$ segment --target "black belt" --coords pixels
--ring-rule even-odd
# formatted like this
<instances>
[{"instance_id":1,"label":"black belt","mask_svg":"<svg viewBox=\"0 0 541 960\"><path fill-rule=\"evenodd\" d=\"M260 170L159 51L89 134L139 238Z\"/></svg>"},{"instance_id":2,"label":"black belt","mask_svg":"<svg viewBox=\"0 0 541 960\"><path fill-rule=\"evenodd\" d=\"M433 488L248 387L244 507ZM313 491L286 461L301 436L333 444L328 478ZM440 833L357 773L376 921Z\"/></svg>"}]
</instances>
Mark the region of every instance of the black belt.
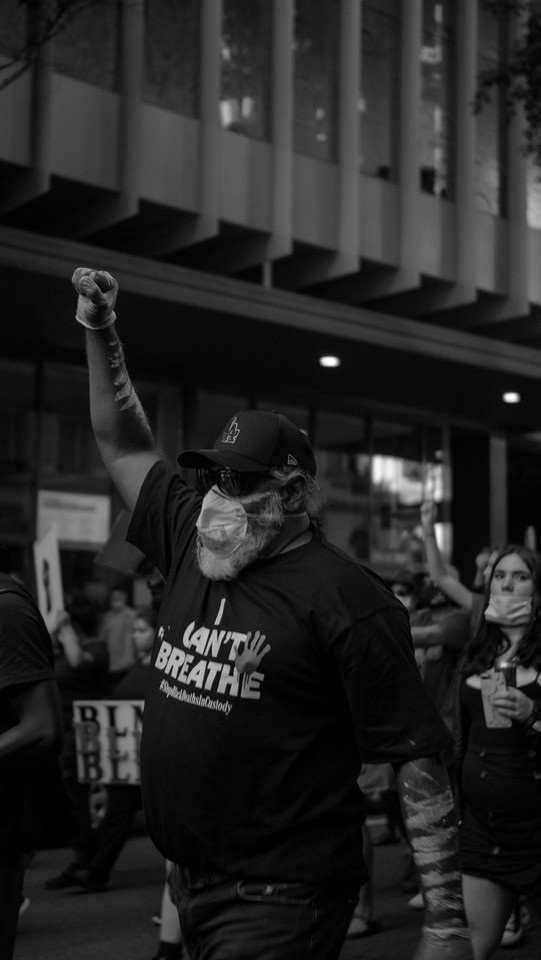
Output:
<instances>
[{"instance_id":1,"label":"black belt","mask_svg":"<svg viewBox=\"0 0 541 960\"><path fill-rule=\"evenodd\" d=\"M182 866L177 864L180 877L184 886L191 889L195 889L213 885L232 880L231 876L223 872L209 869L194 869Z\"/></svg>"}]
</instances>

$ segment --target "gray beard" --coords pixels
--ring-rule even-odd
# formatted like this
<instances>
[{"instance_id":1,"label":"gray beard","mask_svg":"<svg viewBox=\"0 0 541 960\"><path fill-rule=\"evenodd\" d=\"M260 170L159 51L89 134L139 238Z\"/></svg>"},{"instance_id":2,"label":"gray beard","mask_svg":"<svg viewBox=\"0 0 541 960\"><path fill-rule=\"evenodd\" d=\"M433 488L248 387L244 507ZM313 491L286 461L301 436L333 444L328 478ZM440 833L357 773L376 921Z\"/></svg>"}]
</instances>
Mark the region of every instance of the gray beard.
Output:
<instances>
[{"instance_id":1,"label":"gray beard","mask_svg":"<svg viewBox=\"0 0 541 960\"><path fill-rule=\"evenodd\" d=\"M275 539L285 521L285 517L281 499L277 491L272 491L245 498L238 498L247 511L257 512L257 516L248 516L248 526L245 539L234 553L227 557L220 557L202 544L198 537L196 559L200 572L209 579L217 581L228 581L236 579L241 571L264 554Z\"/></svg>"}]
</instances>

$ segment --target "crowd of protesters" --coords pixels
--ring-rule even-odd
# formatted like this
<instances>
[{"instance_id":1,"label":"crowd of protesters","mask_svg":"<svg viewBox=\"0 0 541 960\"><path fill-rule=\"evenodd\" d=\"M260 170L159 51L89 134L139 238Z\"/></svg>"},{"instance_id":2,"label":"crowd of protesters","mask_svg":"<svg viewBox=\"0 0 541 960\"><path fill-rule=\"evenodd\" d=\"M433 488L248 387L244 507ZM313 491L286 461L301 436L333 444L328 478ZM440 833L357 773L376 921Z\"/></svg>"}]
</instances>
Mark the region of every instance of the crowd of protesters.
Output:
<instances>
[{"instance_id":1,"label":"crowd of protesters","mask_svg":"<svg viewBox=\"0 0 541 960\"><path fill-rule=\"evenodd\" d=\"M422 571L400 569L388 580L391 590L408 610L417 666L426 688L455 737L455 791L461 807L460 842L465 903L476 960L488 960L499 945L513 945L521 940L530 915L539 909L539 864L541 857L540 792L541 643L538 635L541 600L541 566L537 554L520 545L509 545L497 551L480 551L471 584L460 582L457 571L444 562L435 537L436 508L427 502L421 509L427 565ZM144 700L158 605L133 609L126 584L115 587L107 611L83 591L71 595L52 633L52 663L58 691L63 731L60 765L68 803L60 815L69 817L72 855L63 872L45 882L49 890L79 887L93 893L106 890L114 864L131 831L134 815L142 805L138 786L109 787L107 812L99 824L92 822L89 785L78 782L72 708L74 699L124 698ZM373 837L365 822L363 834L366 853L382 844L402 842L409 851L392 767L388 764L367 765L358 781L369 801L375 789L387 821L383 832ZM167 882L163 890L159 958L175 958L183 956L177 912ZM373 913L378 891L364 884L346 936L362 938L382 929ZM414 893L409 906L422 909L424 902L411 855L404 869L401 887ZM111 670L111 635L118 651L122 645L125 671ZM498 670L503 663L512 665L511 682L497 686ZM20 871L17 902L25 905ZM60 823L52 829L62 835Z\"/></svg>"},{"instance_id":2,"label":"crowd of protesters","mask_svg":"<svg viewBox=\"0 0 541 960\"><path fill-rule=\"evenodd\" d=\"M102 458L132 516L128 537L164 577L160 611L132 609L122 588L112 591L110 609L100 615L88 596L71 596L52 633L52 646L34 626L35 657L29 661L29 684L44 682L47 696L28 705L47 718L48 735L42 743L24 717L27 701L3 679L0 684L0 753L59 752L59 716L64 716L60 766L74 824L70 862L45 884L52 891L77 886L91 893L103 893L140 801L137 787L114 790L100 826L91 823L88 785L78 781L73 701L136 696L145 704L141 751L141 783L146 821L153 842L166 860L171 895L164 889L163 925L174 901L180 918L171 941L160 943L158 957L231 955L304 960L309 942L312 960L337 960L345 938L369 936L379 931L368 874L372 848L362 797L368 767L380 768L388 800L394 798L386 841L400 834L411 852L410 878L418 887L411 905L425 910L418 955L429 960L489 960L501 944L511 915L525 905L537 916L541 911L541 562L535 551L513 543L486 557L470 589L443 559L437 546L434 506L424 503L421 513L426 570L398 572L388 583L328 542L321 531L316 457L305 435L279 413L239 410L224 427L211 449L183 451L179 465L198 471L192 488L160 458L145 414L129 378L114 324L118 285L109 273L79 267L72 278L78 294L77 320L85 327L92 422ZM17 889L22 897L24 859L16 848Z\"/></svg>"}]
</instances>

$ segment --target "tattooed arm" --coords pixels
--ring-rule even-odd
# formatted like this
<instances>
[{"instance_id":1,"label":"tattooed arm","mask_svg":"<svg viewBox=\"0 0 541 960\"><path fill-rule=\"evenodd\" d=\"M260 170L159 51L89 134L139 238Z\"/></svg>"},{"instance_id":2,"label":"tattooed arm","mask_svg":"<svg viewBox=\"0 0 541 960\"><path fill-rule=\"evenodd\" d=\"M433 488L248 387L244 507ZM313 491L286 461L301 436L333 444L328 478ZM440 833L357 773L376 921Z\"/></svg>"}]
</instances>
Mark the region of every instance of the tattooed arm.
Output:
<instances>
[{"instance_id":1,"label":"tattooed arm","mask_svg":"<svg viewBox=\"0 0 541 960\"><path fill-rule=\"evenodd\" d=\"M455 807L446 767L437 757L426 757L405 763L397 768L397 786L406 830L411 847L425 904L425 911L422 937L414 960L470 960L473 956L463 905Z\"/></svg>"},{"instance_id":2,"label":"tattooed arm","mask_svg":"<svg viewBox=\"0 0 541 960\"><path fill-rule=\"evenodd\" d=\"M128 508L133 510L143 481L150 468L159 458L148 421L128 374L122 346L115 327L115 306L118 284L109 273L79 267L74 273L72 281L79 295L76 319L86 327L86 343L89 378L91 419L96 440L106 468Z\"/></svg>"}]
</instances>

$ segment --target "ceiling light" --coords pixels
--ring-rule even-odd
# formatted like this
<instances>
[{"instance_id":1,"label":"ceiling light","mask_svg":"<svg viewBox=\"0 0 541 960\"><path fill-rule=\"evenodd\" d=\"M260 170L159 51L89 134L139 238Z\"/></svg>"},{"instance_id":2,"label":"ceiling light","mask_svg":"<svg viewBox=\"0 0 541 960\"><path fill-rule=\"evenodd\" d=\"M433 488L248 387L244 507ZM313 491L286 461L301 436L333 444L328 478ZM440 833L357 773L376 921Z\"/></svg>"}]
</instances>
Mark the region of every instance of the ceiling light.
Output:
<instances>
[{"instance_id":1,"label":"ceiling light","mask_svg":"<svg viewBox=\"0 0 541 960\"><path fill-rule=\"evenodd\" d=\"M324 367L331 368L335 368L341 366L341 361L339 357L331 355L326 355L319 358L319 364Z\"/></svg>"},{"instance_id":2,"label":"ceiling light","mask_svg":"<svg viewBox=\"0 0 541 960\"><path fill-rule=\"evenodd\" d=\"M502 397L503 401L508 404L518 404L521 400L521 395L517 392L511 391L503 393Z\"/></svg>"}]
</instances>

